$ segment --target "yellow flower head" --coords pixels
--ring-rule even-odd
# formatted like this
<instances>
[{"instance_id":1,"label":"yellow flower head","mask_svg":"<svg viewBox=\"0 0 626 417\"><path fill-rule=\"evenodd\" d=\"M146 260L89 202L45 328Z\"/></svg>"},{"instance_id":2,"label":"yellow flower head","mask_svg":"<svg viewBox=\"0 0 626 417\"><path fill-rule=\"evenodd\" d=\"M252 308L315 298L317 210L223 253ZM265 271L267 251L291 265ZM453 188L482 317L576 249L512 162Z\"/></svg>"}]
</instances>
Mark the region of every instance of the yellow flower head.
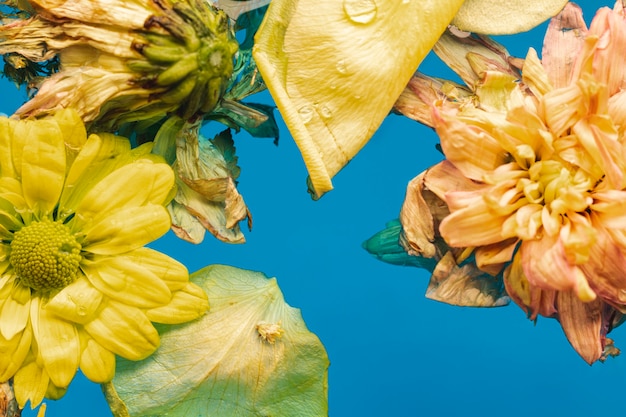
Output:
<instances>
[{"instance_id":1,"label":"yellow flower head","mask_svg":"<svg viewBox=\"0 0 626 417\"><path fill-rule=\"evenodd\" d=\"M42 114L62 108L75 107L92 130L115 130L125 123L137 121L157 121L170 113L175 113L185 119L211 112L224 92L233 70L233 54L239 49L225 14L203 0L73 0L67 1L45 0L28 0L9 3L26 10L19 19L7 20L0 27L0 53L8 57L8 73L18 82L26 80L39 90L36 95L15 113L23 117ZM41 78L41 63L55 63L59 68L51 76Z\"/></svg>"},{"instance_id":2,"label":"yellow flower head","mask_svg":"<svg viewBox=\"0 0 626 417\"><path fill-rule=\"evenodd\" d=\"M578 7L571 4L551 24L546 39L542 63L534 50L530 49L523 66L521 84L510 74L488 70L476 91L477 99L435 105L433 120L447 160L467 181L448 181L442 195L451 213L441 221L439 232L450 247L473 248L477 267L492 273L503 272L508 294L533 317L539 314L558 317L570 341L586 360L592 362L601 357L606 330L611 327L615 310L626 311L626 181L626 65L623 47L626 41L626 22L620 0L614 10L600 8L587 33Z\"/></svg>"},{"instance_id":3,"label":"yellow flower head","mask_svg":"<svg viewBox=\"0 0 626 417\"><path fill-rule=\"evenodd\" d=\"M183 265L163 254L143 246L166 233L170 226L170 217L164 206L173 196L174 176L169 165L150 153L150 145L145 145L131 150L127 139L108 134L86 136L86 131L77 113L72 110L63 110L49 118L37 120L0 119L0 382L13 378L16 397L22 408L29 399L33 407L45 397L57 398L63 395L78 368L92 381L100 383L112 380L115 368L115 354L135 361L149 356L159 346L159 336L151 322L180 323L199 317L208 309L207 298L201 289L188 281L188 273Z\"/></svg>"}]
</instances>

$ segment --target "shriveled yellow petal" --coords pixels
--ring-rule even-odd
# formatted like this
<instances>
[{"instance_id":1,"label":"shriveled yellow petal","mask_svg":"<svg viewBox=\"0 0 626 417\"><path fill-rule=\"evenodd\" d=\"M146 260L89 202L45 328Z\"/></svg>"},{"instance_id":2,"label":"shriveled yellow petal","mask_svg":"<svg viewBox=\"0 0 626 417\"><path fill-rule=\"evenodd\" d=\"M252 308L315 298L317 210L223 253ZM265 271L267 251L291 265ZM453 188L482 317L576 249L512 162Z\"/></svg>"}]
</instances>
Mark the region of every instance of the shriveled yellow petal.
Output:
<instances>
[{"instance_id":1,"label":"shriveled yellow petal","mask_svg":"<svg viewBox=\"0 0 626 417\"><path fill-rule=\"evenodd\" d=\"M44 365L50 379L56 386L67 387L73 378L79 365L80 351L80 345L77 330L74 324L59 318L47 310L42 299L35 297L31 304L31 321L33 328L33 335L38 347L38 351L41 356Z\"/></svg>"},{"instance_id":2,"label":"shriveled yellow petal","mask_svg":"<svg viewBox=\"0 0 626 417\"><path fill-rule=\"evenodd\" d=\"M163 281L149 270L138 265L131 259L120 256L113 257L96 257L94 262L84 263L83 268L88 279L94 287L109 297L125 304L141 308L153 308L167 304L171 298L171 292Z\"/></svg>"},{"instance_id":3,"label":"shriveled yellow petal","mask_svg":"<svg viewBox=\"0 0 626 417\"><path fill-rule=\"evenodd\" d=\"M174 174L170 166L164 163L154 163L150 160L144 159L124 166L114 171L93 187L85 196L76 209L76 213L87 218L91 217L96 219L118 209L135 206L142 206L148 203L163 204L174 185Z\"/></svg>"},{"instance_id":4,"label":"shriveled yellow petal","mask_svg":"<svg viewBox=\"0 0 626 417\"><path fill-rule=\"evenodd\" d=\"M30 208L43 214L51 213L59 201L65 178L66 168L66 155L63 135L57 123L46 119L26 122L30 128L25 132L28 136L28 140L24 147L22 162L22 184L24 197Z\"/></svg>"},{"instance_id":5,"label":"shriveled yellow petal","mask_svg":"<svg viewBox=\"0 0 626 417\"><path fill-rule=\"evenodd\" d=\"M274 0L270 4L263 23L257 32L253 54L265 82L302 154L310 176L311 190L316 199L332 188L331 179L367 142L389 112L419 64L435 43L461 5L462 0L449 0L436 2L384 0L341 0Z\"/></svg>"},{"instance_id":6,"label":"shriveled yellow petal","mask_svg":"<svg viewBox=\"0 0 626 417\"><path fill-rule=\"evenodd\" d=\"M47 310L66 320L82 324L92 319L103 298L102 293L92 285L85 276L81 276L62 290L49 300L46 306Z\"/></svg>"},{"instance_id":7,"label":"shriveled yellow petal","mask_svg":"<svg viewBox=\"0 0 626 417\"><path fill-rule=\"evenodd\" d=\"M184 288L173 293L171 301L167 305L160 307L151 309L146 311L146 315L151 321L159 323L172 324L182 323L193 320L201 316L209 309L209 305L207 295L200 287L193 283L189 282Z\"/></svg>"},{"instance_id":8,"label":"shriveled yellow petal","mask_svg":"<svg viewBox=\"0 0 626 417\"><path fill-rule=\"evenodd\" d=\"M505 1L497 0L466 0L452 21L452 24L465 31L486 34L511 34L523 32L533 28L553 16L559 13L568 0L509 0Z\"/></svg>"},{"instance_id":9,"label":"shriveled yellow petal","mask_svg":"<svg viewBox=\"0 0 626 417\"><path fill-rule=\"evenodd\" d=\"M24 286L19 284L14 284L11 291L11 295L7 297L2 307L0 314L0 332L4 338L11 339L16 335L24 330L28 322L30 310L30 300L31 292L30 288Z\"/></svg>"},{"instance_id":10,"label":"shriveled yellow petal","mask_svg":"<svg viewBox=\"0 0 626 417\"><path fill-rule=\"evenodd\" d=\"M30 350L32 338L32 331L29 325L22 333L15 336L12 340L7 340L0 335L0 381L5 381L12 377L21 366Z\"/></svg>"},{"instance_id":11,"label":"shriveled yellow petal","mask_svg":"<svg viewBox=\"0 0 626 417\"><path fill-rule=\"evenodd\" d=\"M87 378L96 383L104 383L110 381L113 377L115 373L115 355L110 351L103 347L91 337L85 334L82 350L80 364L80 368Z\"/></svg>"},{"instance_id":12,"label":"shriveled yellow petal","mask_svg":"<svg viewBox=\"0 0 626 417\"><path fill-rule=\"evenodd\" d=\"M16 399L20 408L25 408L26 402L30 401L31 409L33 409L41 403L46 393L50 379L45 369L41 367L33 360L18 370L14 377L13 384Z\"/></svg>"},{"instance_id":13,"label":"shriveled yellow petal","mask_svg":"<svg viewBox=\"0 0 626 417\"><path fill-rule=\"evenodd\" d=\"M159 335L146 316L140 309L122 304L110 299L102 310L99 316L84 325L85 330L104 348L127 359L134 360L141 360L153 353L159 345Z\"/></svg>"},{"instance_id":14,"label":"shriveled yellow petal","mask_svg":"<svg viewBox=\"0 0 626 417\"><path fill-rule=\"evenodd\" d=\"M120 210L113 213L88 227L82 229L86 234L83 250L102 255L110 255L124 253L141 247L148 243L153 241L165 234L169 229L171 223L169 215L166 209L159 205L150 204L142 207L132 207Z\"/></svg>"},{"instance_id":15,"label":"shriveled yellow petal","mask_svg":"<svg viewBox=\"0 0 626 417\"><path fill-rule=\"evenodd\" d=\"M165 254L149 248L139 248L122 256L130 260L139 266L147 269L163 281L171 291L175 291L185 287L189 279L189 274L185 265Z\"/></svg>"}]
</instances>

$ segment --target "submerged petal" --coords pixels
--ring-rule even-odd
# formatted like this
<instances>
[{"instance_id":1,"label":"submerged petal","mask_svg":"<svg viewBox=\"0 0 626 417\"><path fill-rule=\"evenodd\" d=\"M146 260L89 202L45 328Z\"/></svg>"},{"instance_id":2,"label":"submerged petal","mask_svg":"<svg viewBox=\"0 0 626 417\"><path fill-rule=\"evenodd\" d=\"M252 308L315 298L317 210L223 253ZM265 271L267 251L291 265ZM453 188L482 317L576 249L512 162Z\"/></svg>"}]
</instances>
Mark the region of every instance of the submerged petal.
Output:
<instances>
[{"instance_id":1,"label":"submerged petal","mask_svg":"<svg viewBox=\"0 0 626 417\"><path fill-rule=\"evenodd\" d=\"M253 54L260 71L302 154L310 175L311 191L316 199L332 188L331 179L365 144L389 112L419 64L444 30L463 2L458 0L448 0L435 3L414 1L357 2L276 0L271 2L263 23L257 33Z\"/></svg>"},{"instance_id":2,"label":"submerged petal","mask_svg":"<svg viewBox=\"0 0 626 417\"><path fill-rule=\"evenodd\" d=\"M159 238L169 230L171 222L167 211L162 205L149 204L142 207L129 207L110 214L94 224L84 228L85 237L83 249L89 252L102 255L112 255L124 253L138 248Z\"/></svg>"},{"instance_id":3,"label":"submerged petal","mask_svg":"<svg viewBox=\"0 0 626 417\"><path fill-rule=\"evenodd\" d=\"M26 133L29 141L24 146L21 171L23 192L24 197L30 208L45 214L52 213L59 200L65 179L66 165L66 154L63 134L58 124L51 120L42 120L22 122L28 124L29 128Z\"/></svg>"},{"instance_id":4,"label":"submerged petal","mask_svg":"<svg viewBox=\"0 0 626 417\"><path fill-rule=\"evenodd\" d=\"M31 321L33 328L33 334L38 346L38 351L43 361L43 365L51 381L58 387L67 387L73 378L78 368L80 355L80 344L77 330L74 324L57 317L45 308L46 300L37 297L33 299L31 306Z\"/></svg>"},{"instance_id":5,"label":"submerged petal","mask_svg":"<svg viewBox=\"0 0 626 417\"><path fill-rule=\"evenodd\" d=\"M113 257L98 257L82 266L87 278L92 285L104 294L111 298L128 305L143 308L153 308L167 304L171 298L171 292L163 281L149 270L136 264L130 259L120 256Z\"/></svg>"},{"instance_id":6,"label":"submerged petal","mask_svg":"<svg viewBox=\"0 0 626 417\"><path fill-rule=\"evenodd\" d=\"M84 325L84 329L104 348L127 359L134 360L141 360L153 353L159 345L159 335L146 316L140 309L122 304L113 300L109 300L96 318Z\"/></svg>"},{"instance_id":7,"label":"submerged petal","mask_svg":"<svg viewBox=\"0 0 626 417\"><path fill-rule=\"evenodd\" d=\"M77 214L89 218L99 219L100 217L117 210L135 206L142 206L148 204L163 204L167 196L171 194L171 190L174 185L174 175L170 166L164 163L156 164L149 160L145 159L124 166L114 171L95 185L84 197L76 209Z\"/></svg>"}]
</instances>

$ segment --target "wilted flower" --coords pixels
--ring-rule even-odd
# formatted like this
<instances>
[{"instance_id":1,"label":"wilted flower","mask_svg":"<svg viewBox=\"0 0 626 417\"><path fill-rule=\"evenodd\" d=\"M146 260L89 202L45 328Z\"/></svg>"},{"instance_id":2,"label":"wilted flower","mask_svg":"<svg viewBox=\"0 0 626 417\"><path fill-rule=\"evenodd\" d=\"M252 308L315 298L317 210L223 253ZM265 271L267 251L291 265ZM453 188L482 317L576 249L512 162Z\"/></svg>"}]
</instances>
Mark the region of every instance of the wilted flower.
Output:
<instances>
[{"instance_id":1,"label":"wilted flower","mask_svg":"<svg viewBox=\"0 0 626 417\"><path fill-rule=\"evenodd\" d=\"M100 383L111 380L115 371L115 354L135 361L149 356L159 346L159 336L151 322L180 323L200 317L208 308L207 297L201 289L188 281L188 273L183 265L163 254L143 246L167 232L170 226L170 218L164 205L173 195L174 177L171 167L150 153L150 144L131 150L127 139L108 134L86 136L85 128L75 111L66 110L41 120L14 120L0 117L0 250L2 254L0 267L0 382L13 378L16 399L22 408L29 399L32 407L38 405L44 397L57 398L63 395L78 368L92 381Z\"/></svg>"},{"instance_id":2,"label":"wilted flower","mask_svg":"<svg viewBox=\"0 0 626 417\"><path fill-rule=\"evenodd\" d=\"M522 68L522 83L510 74L487 70L477 93L479 100L439 101L434 108L433 121L447 160L433 168L431 187L450 213L438 217L438 233L432 234L451 248L459 265L472 254L471 261L481 270L495 276L502 274L507 292L533 319L539 315L557 318L573 346L589 364L601 358L608 343L605 337L626 310L626 206L626 122L625 63L626 23L622 2L618 0L614 10L600 8L587 33L579 8L571 3L550 23L541 63L533 48L529 51ZM413 221L418 228L421 213Z\"/></svg>"},{"instance_id":3,"label":"wilted flower","mask_svg":"<svg viewBox=\"0 0 626 417\"><path fill-rule=\"evenodd\" d=\"M16 114L24 117L48 112L61 108L76 107L85 122L99 130L114 130L126 122L159 120L169 113L175 113L185 119L209 112L214 108L224 90L233 70L233 55L237 49L237 43L233 37L225 14L202 0L128 0L78 0L63 2L47 0L31 0L24 2L10 1L11 6L21 5L30 17L13 20L0 27L0 53L20 60L25 65L58 59L60 67L57 73L42 79L36 78L31 81L38 90L34 98L19 109Z\"/></svg>"}]
</instances>

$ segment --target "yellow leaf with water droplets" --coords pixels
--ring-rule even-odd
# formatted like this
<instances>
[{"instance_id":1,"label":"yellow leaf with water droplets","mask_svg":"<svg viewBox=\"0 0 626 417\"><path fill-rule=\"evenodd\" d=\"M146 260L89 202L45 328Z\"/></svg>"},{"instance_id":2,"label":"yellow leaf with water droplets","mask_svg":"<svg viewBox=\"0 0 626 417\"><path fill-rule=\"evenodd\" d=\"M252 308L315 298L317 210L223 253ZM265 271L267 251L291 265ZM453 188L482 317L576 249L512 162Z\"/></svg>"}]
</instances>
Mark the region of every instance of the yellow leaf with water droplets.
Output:
<instances>
[{"instance_id":1,"label":"yellow leaf with water droplets","mask_svg":"<svg viewBox=\"0 0 626 417\"><path fill-rule=\"evenodd\" d=\"M302 154L310 176L310 190L316 199L332 188L331 178L348 163L367 142L390 111L419 64L443 32L463 2L462 0L419 1L415 0L273 0L257 33L253 53L261 74Z\"/></svg>"}]
</instances>

